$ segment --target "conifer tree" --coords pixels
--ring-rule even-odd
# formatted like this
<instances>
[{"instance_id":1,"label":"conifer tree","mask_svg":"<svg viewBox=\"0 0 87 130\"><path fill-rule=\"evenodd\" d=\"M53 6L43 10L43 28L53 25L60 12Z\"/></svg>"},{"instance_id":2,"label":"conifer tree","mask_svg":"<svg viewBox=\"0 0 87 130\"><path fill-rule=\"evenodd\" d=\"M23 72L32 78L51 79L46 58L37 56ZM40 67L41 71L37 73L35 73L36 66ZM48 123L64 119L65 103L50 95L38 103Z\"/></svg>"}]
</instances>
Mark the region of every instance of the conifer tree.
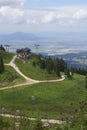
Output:
<instances>
[{"instance_id":1,"label":"conifer tree","mask_svg":"<svg viewBox=\"0 0 87 130\"><path fill-rule=\"evenodd\" d=\"M46 69L49 74L51 74L51 73L53 70L53 63L50 57L46 60Z\"/></svg>"},{"instance_id":2,"label":"conifer tree","mask_svg":"<svg viewBox=\"0 0 87 130\"><path fill-rule=\"evenodd\" d=\"M2 56L0 56L0 72L1 74L4 70L4 64Z\"/></svg>"}]
</instances>

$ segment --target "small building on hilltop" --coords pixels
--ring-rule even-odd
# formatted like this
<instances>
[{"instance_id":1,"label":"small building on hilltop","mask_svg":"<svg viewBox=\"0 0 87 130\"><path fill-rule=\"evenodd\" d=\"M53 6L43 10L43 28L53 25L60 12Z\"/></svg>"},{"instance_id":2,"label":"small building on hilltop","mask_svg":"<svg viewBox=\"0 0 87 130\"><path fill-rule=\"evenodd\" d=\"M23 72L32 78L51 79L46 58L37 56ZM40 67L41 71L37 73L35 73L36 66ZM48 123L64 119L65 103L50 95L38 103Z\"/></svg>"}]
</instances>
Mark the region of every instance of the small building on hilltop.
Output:
<instances>
[{"instance_id":1,"label":"small building on hilltop","mask_svg":"<svg viewBox=\"0 0 87 130\"><path fill-rule=\"evenodd\" d=\"M27 48L21 48L23 49L18 49L16 50L17 54L17 56L21 58L22 59L26 60L27 59L31 56L31 49Z\"/></svg>"}]
</instances>

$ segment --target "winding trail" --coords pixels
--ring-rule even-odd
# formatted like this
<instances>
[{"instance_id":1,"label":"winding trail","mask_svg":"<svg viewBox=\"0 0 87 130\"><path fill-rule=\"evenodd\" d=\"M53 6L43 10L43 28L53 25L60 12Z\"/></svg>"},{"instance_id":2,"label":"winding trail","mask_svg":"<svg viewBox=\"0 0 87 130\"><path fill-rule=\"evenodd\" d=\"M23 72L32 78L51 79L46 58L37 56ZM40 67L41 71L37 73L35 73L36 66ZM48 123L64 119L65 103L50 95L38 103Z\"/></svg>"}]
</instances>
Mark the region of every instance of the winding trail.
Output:
<instances>
[{"instance_id":1,"label":"winding trail","mask_svg":"<svg viewBox=\"0 0 87 130\"><path fill-rule=\"evenodd\" d=\"M39 83L52 82L59 82L64 80L65 78L64 74L61 78L62 79L52 80L43 80L45 81L35 80L30 78L24 75L15 64L14 62L17 57L16 54L12 59L9 64L5 64L5 65L13 67L17 73L21 75L26 81L25 82L20 84L7 87L1 88L0 89L1 90L9 89L23 86L33 84Z\"/></svg>"},{"instance_id":2,"label":"winding trail","mask_svg":"<svg viewBox=\"0 0 87 130\"><path fill-rule=\"evenodd\" d=\"M5 65L13 67L17 73L21 75L26 81L25 82L20 84L7 87L1 88L0 89L1 90L9 89L23 86L33 84L39 83L50 82L56 82L63 81L65 78L64 74L61 78L62 79L52 80L46 80L42 81L38 80L34 80L24 75L15 64L14 62L17 56L15 55L12 59L9 64L5 64ZM48 126L50 124L62 124L66 122L64 121L52 119L41 119L41 121L45 124L43 125ZM21 118L21 116L17 116L9 114L0 114L0 116L10 118L15 118L13 117L17 118ZM25 118L34 121L32 120L36 120L36 118L23 117Z\"/></svg>"},{"instance_id":3,"label":"winding trail","mask_svg":"<svg viewBox=\"0 0 87 130\"><path fill-rule=\"evenodd\" d=\"M17 74L18 73L27 81L37 83L35 82L40 82L38 80L34 80L24 75L15 64L14 62L17 57L16 55L15 55L12 60L11 60L9 64L5 64L12 67L16 70Z\"/></svg>"}]
</instances>

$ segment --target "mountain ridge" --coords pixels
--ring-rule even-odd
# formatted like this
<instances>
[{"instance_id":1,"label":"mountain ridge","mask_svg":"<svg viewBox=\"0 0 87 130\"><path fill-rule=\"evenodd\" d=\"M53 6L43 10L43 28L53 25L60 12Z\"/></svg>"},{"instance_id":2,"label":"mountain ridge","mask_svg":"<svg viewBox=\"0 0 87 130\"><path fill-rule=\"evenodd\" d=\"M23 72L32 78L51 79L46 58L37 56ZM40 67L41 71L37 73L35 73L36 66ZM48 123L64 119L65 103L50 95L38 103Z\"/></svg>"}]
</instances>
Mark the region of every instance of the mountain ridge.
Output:
<instances>
[{"instance_id":1,"label":"mountain ridge","mask_svg":"<svg viewBox=\"0 0 87 130\"><path fill-rule=\"evenodd\" d=\"M0 39L1 41L6 40L29 40L34 41L35 39L35 41L40 39L41 38L31 33L19 32L13 32L15 33L5 34L0 34Z\"/></svg>"}]
</instances>

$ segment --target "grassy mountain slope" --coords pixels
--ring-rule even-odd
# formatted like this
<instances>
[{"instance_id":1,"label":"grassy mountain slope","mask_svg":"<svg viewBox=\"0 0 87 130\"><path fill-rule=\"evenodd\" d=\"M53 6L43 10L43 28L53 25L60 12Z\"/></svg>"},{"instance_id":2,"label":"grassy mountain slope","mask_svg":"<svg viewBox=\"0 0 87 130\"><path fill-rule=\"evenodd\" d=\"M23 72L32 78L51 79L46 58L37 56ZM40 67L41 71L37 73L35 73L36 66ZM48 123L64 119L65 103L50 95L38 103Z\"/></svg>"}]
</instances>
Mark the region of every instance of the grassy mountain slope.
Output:
<instances>
[{"instance_id":1,"label":"grassy mountain slope","mask_svg":"<svg viewBox=\"0 0 87 130\"><path fill-rule=\"evenodd\" d=\"M18 66L22 73L29 77L33 79L40 80L45 80L56 79L60 78L54 73L48 74L48 72L46 70L40 69L40 67L36 65L35 68L33 65L33 61L36 61L38 59L34 57L36 56L32 56L28 61L24 62L22 60L18 59L16 59L15 64Z\"/></svg>"},{"instance_id":2,"label":"grassy mountain slope","mask_svg":"<svg viewBox=\"0 0 87 130\"><path fill-rule=\"evenodd\" d=\"M25 81L24 78L21 77L13 68L9 66L5 66L5 71L1 74L0 75L0 87L5 87L14 85L19 84Z\"/></svg>"},{"instance_id":3,"label":"grassy mountain slope","mask_svg":"<svg viewBox=\"0 0 87 130\"><path fill-rule=\"evenodd\" d=\"M60 114L62 111L64 115L69 115L71 101L72 102L74 103L74 108L78 108L80 100L81 101L83 101L87 99L87 92L85 88L84 81L84 76L82 76L75 74L73 79L71 80L69 80L67 79L62 82L48 83L42 83L31 85L25 87L17 88L12 91L13 90L0 91L0 104L1 102L2 106L5 106L9 112L13 112L16 109L20 109L24 114L29 116L32 117L36 117L39 110L42 118L57 118L57 120L60 116ZM35 100L33 102L31 98L33 96L34 96L35 96Z\"/></svg>"}]
</instances>

